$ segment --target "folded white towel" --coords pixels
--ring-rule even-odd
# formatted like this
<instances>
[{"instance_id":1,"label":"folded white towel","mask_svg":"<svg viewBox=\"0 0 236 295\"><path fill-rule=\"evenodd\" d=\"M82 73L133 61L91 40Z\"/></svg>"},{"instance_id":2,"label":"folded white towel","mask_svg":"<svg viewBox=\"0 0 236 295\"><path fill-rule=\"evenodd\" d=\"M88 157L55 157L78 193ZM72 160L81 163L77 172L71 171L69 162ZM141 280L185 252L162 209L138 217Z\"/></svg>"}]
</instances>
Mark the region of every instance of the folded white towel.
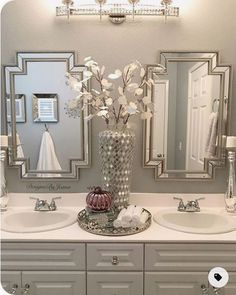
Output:
<instances>
[{"instance_id":1,"label":"folded white towel","mask_svg":"<svg viewBox=\"0 0 236 295\"><path fill-rule=\"evenodd\" d=\"M143 211L140 217L140 222L141 224L145 224L145 223L147 220L149 216L148 212L144 211Z\"/></svg>"},{"instance_id":2,"label":"folded white towel","mask_svg":"<svg viewBox=\"0 0 236 295\"><path fill-rule=\"evenodd\" d=\"M206 138L205 149L205 157L208 158L215 156L216 142L217 137L218 119L218 112L212 112L209 117L208 130Z\"/></svg>"},{"instance_id":3,"label":"folded white towel","mask_svg":"<svg viewBox=\"0 0 236 295\"><path fill-rule=\"evenodd\" d=\"M134 205L129 205L126 210L126 211L122 217L122 221L124 221L126 223L131 221L132 220L133 212L133 211L135 207Z\"/></svg>"},{"instance_id":4,"label":"folded white towel","mask_svg":"<svg viewBox=\"0 0 236 295\"><path fill-rule=\"evenodd\" d=\"M139 223L140 221L141 214L143 210L143 208L141 207L135 206L134 210L133 211L132 221L137 222L135 223Z\"/></svg>"},{"instance_id":5,"label":"folded white towel","mask_svg":"<svg viewBox=\"0 0 236 295\"><path fill-rule=\"evenodd\" d=\"M126 211L126 208L124 208L120 211L119 215L118 215L116 220L114 220L113 224L115 228L122 227L123 225L122 218Z\"/></svg>"}]
</instances>

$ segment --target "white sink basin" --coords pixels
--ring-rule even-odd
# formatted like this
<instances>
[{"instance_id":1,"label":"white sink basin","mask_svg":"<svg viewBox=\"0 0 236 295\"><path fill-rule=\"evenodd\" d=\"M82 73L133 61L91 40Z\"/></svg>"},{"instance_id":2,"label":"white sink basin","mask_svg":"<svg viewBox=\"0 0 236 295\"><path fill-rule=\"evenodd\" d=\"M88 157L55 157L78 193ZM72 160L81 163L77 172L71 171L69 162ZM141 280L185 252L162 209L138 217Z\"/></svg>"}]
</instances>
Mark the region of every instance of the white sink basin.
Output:
<instances>
[{"instance_id":1,"label":"white sink basin","mask_svg":"<svg viewBox=\"0 0 236 295\"><path fill-rule=\"evenodd\" d=\"M172 229L183 232L201 234L216 234L230 232L236 230L236 218L233 217L226 214L221 213L217 213L209 211L204 211L191 213L183 212L179 212L175 209L171 210L164 210L159 212L154 215L154 221L163 226Z\"/></svg>"},{"instance_id":2,"label":"white sink basin","mask_svg":"<svg viewBox=\"0 0 236 295\"><path fill-rule=\"evenodd\" d=\"M1 215L1 228L3 231L21 233L27 233L40 232L52 230L62 228L70 225L76 222L77 214L75 211L63 209L59 209L55 211L42 212L38 212L31 210L27 210L25 209L21 211L17 211L7 212Z\"/></svg>"}]
</instances>

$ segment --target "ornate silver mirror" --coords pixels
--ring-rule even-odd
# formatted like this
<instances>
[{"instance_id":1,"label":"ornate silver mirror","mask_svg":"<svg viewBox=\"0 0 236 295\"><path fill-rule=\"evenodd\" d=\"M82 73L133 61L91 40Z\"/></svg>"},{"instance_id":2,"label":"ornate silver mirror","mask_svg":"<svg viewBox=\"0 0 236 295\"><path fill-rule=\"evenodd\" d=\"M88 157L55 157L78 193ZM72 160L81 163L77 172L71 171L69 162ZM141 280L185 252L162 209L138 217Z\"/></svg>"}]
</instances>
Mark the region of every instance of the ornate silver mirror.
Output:
<instances>
[{"instance_id":1,"label":"ornate silver mirror","mask_svg":"<svg viewBox=\"0 0 236 295\"><path fill-rule=\"evenodd\" d=\"M154 81L153 87L147 91L147 95L151 97L154 107L153 117L149 120L145 122L144 131L144 166L154 168L155 170L155 179L209 179L214 177L214 168L225 165L225 138L227 134L227 126L229 102L230 91L231 69L230 65L219 65L218 52L162 52L160 55L160 62L165 68L161 74L157 70L155 65L148 65L148 74Z\"/></svg>"},{"instance_id":2,"label":"ornate silver mirror","mask_svg":"<svg viewBox=\"0 0 236 295\"><path fill-rule=\"evenodd\" d=\"M69 117L66 113L65 106L69 99L75 97L75 93L71 88L66 85L66 72L83 77L83 73L86 67L82 65L75 65L75 56L73 52L51 52L39 53L22 52L17 54L17 66L4 66L4 97L6 98L7 122L8 135L10 135L11 141L11 145L9 155L9 165L14 166L20 166L20 177L24 179L70 179L79 179L79 167L88 167L90 163L90 124L84 121L84 117L89 115L89 110L87 106L82 111L79 118L75 118Z\"/></svg>"}]
</instances>

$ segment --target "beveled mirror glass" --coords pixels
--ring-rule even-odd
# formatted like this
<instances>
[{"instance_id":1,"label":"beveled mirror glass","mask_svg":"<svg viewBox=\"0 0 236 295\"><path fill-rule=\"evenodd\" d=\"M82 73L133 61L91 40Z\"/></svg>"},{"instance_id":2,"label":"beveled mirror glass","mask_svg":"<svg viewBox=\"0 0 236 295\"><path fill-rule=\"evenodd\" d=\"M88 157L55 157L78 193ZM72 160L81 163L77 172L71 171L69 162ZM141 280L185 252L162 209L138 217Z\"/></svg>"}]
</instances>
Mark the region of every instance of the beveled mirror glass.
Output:
<instances>
[{"instance_id":1,"label":"beveled mirror glass","mask_svg":"<svg viewBox=\"0 0 236 295\"><path fill-rule=\"evenodd\" d=\"M11 140L11 145L9 153L9 164L12 166L20 166L20 177L24 179L79 179L79 167L88 167L90 164L90 123L84 121L84 117L89 115L89 110L86 105L79 118L71 118L66 114L65 107L68 100L74 98L76 94L71 88L66 85L66 72L83 77L85 66L75 64L75 56L73 52L31 52L22 52L17 54L17 66L4 66L4 97L8 97L7 108L8 120L7 127ZM19 107L17 104L19 97L24 97L24 107L26 120L19 122Z\"/></svg>"},{"instance_id":2,"label":"beveled mirror glass","mask_svg":"<svg viewBox=\"0 0 236 295\"><path fill-rule=\"evenodd\" d=\"M160 55L160 63L166 68L160 74L154 65L148 65L148 74L154 81L152 88L147 90L147 95L151 97L154 107L153 117L145 122L144 131L144 167L151 167L155 169L155 179L211 179L214 175L214 168L225 165L225 140L227 133L227 125L230 93L231 67L228 65L219 65L218 52L162 52Z\"/></svg>"}]
</instances>

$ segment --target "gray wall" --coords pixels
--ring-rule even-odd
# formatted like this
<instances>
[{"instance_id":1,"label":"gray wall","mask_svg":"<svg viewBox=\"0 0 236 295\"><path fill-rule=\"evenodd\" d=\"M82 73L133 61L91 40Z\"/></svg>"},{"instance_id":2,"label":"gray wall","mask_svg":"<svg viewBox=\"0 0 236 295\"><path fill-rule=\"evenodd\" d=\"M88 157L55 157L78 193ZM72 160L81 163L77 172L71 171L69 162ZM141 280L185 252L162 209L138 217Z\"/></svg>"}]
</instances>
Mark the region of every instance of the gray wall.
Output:
<instances>
[{"instance_id":1,"label":"gray wall","mask_svg":"<svg viewBox=\"0 0 236 295\"><path fill-rule=\"evenodd\" d=\"M15 63L15 51L46 50L74 50L79 51L80 62L86 56L91 55L100 63L105 64L108 70L119 68L131 61L137 59L144 63L154 63L158 61L160 50L219 50L221 54L221 63L231 63L236 69L236 56L235 52L236 42L236 34L229 33L236 25L236 20L235 16L236 4L235 0L227 0L222 6L222 0L179 0L181 7L181 17L177 19L171 19L165 24L163 18L153 19L138 18L135 22L125 23L119 26L112 25L105 19L100 23L96 17L88 18L73 18L69 24L63 19L55 18L55 3L61 2L53 0L17 0L6 5L2 12L2 63ZM140 121L133 123L137 138L136 153L132 186L132 191L151 192L224 192L226 184L226 169L217 170L215 181L201 183L197 182L160 181L155 183L153 169L142 169L142 126ZM71 192L85 191L88 185L100 183L97 136L98 132L103 129L104 124L98 120L93 122L92 145L92 168L81 170L80 180L68 183ZM7 169L8 189L13 192L22 192L31 190L27 182L19 182L16 169ZM233 82L232 120L230 124L232 134L236 132L236 102L234 98L236 91L236 84Z\"/></svg>"}]
</instances>

